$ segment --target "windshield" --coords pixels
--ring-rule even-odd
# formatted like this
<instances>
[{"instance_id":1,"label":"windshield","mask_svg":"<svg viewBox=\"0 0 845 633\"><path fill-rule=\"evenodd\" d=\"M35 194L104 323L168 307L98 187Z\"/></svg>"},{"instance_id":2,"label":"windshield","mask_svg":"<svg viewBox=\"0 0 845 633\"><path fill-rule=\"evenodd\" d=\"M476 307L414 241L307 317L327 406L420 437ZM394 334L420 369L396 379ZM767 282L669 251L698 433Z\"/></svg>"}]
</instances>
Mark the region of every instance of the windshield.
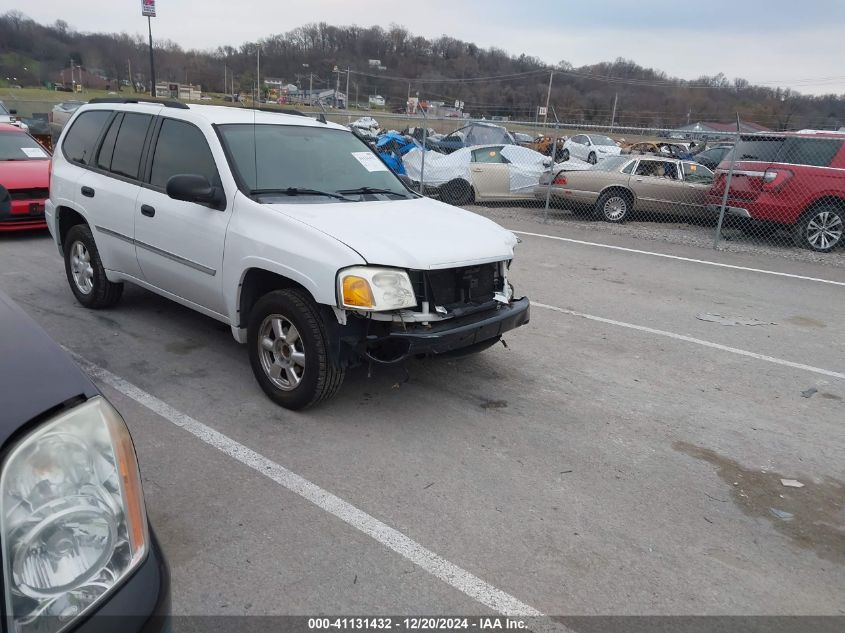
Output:
<instances>
[{"instance_id":1,"label":"windshield","mask_svg":"<svg viewBox=\"0 0 845 633\"><path fill-rule=\"evenodd\" d=\"M218 127L228 149L232 167L246 188L261 195L284 194L290 190L307 190L331 193L341 192L350 200L362 199L365 192L357 195L349 192L366 189L386 191L394 199L398 197L411 197L410 193L377 156L361 141L348 131L322 127L261 124L229 124ZM285 201L332 202L335 198L314 194L294 197L289 193ZM380 196L385 194L368 194Z\"/></svg>"},{"instance_id":2,"label":"windshield","mask_svg":"<svg viewBox=\"0 0 845 633\"><path fill-rule=\"evenodd\" d=\"M590 138L594 145L605 146L614 146L617 144L611 138L604 136L591 136Z\"/></svg>"},{"instance_id":3,"label":"windshield","mask_svg":"<svg viewBox=\"0 0 845 633\"><path fill-rule=\"evenodd\" d=\"M633 160L628 156L612 156L602 160L592 167L593 170L604 171L613 171L620 168L625 164Z\"/></svg>"},{"instance_id":4,"label":"windshield","mask_svg":"<svg viewBox=\"0 0 845 633\"><path fill-rule=\"evenodd\" d=\"M42 146L30 136L24 133L0 133L0 161L7 161L46 160L49 156Z\"/></svg>"}]
</instances>

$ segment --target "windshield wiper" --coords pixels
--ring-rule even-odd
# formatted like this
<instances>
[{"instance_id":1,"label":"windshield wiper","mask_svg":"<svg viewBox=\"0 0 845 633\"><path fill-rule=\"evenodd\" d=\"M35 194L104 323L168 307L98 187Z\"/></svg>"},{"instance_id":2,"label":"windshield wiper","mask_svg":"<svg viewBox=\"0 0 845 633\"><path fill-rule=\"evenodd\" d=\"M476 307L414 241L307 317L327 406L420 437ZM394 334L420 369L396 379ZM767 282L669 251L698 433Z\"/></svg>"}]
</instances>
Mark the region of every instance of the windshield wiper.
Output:
<instances>
[{"instance_id":1,"label":"windshield wiper","mask_svg":"<svg viewBox=\"0 0 845 633\"><path fill-rule=\"evenodd\" d=\"M386 189L366 187L360 187L360 188L344 190L338 190L338 193L343 194L385 194L398 196L404 198L409 197L404 193Z\"/></svg>"},{"instance_id":2,"label":"windshield wiper","mask_svg":"<svg viewBox=\"0 0 845 633\"><path fill-rule=\"evenodd\" d=\"M307 195L318 195L348 201L350 200L341 194L306 188L287 187L289 188L277 188L255 189L249 191L250 195L261 195L278 194L290 196Z\"/></svg>"}]
</instances>

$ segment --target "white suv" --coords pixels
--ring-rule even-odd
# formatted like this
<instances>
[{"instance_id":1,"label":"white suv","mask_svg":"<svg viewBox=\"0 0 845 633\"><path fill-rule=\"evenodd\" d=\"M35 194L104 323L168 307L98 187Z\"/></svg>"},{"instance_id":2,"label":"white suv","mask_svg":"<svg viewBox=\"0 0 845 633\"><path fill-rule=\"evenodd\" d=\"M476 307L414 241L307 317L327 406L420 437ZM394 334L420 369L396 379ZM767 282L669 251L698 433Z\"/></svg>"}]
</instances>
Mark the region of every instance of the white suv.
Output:
<instances>
[{"instance_id":1,"label":"white suv","mask_svg":"<svg viewBox=\"0 0 845 633\"><path fill-rule=\"evenodd\" d=\"M361 363L399 363L409 356L479 351L496 343L504 332L529 322L529 301L515 298L506 276L517 240L513 234L479 215L418 196L406 187L365 144L344 127L303 116L173 102L141 102L125 99L95 100L79 109L63 132L53 157L50 195L46 211L49 228L63 256L70 288L79 302L88 308L106 308L119 301L124 282L134 283L230 325L236 341L247 344L252 368L261 387L277 404L294 409L309 406L336 392L348 367Z\"/></svg>"}]
</instances>

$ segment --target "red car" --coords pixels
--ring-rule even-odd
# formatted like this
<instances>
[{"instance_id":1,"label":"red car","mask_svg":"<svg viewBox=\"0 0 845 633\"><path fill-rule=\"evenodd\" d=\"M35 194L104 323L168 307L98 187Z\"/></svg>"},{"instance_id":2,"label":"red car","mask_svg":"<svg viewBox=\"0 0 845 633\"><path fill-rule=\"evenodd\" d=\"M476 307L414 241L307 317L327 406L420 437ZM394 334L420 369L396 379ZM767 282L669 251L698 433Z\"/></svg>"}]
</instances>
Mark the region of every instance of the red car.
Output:
<instances>
[{"instance_id":1,"label":"red car","mask_svg":"<svg viewBox=\"0 0 845 633\"><path fill-rule=\"evenodd\" d=\"M44 213L46 200L49 196L50 155L34 138L16 126L9 124L0 124L0 182L9 192L11 199L11 211L0 210L0 232L33 229L47 228Z\"/></svg>"},{"instance_id":2,"label":"red car","mask_svg":"<svg viewBox=\"0 0 845 633\"><path fill-rule=\"evenodd\" d=\"M736 149L736 161L727 203L726 213L746 219L746 230L753 230L756 224L791 228L797 245L819 252L828 252L845 243L845 133L803 131L802 132L741 136ZM719 165L714 182L707 197L709 209L717 214L721 205L732 155L728 153Z\"/></svg>"}]
</instances>

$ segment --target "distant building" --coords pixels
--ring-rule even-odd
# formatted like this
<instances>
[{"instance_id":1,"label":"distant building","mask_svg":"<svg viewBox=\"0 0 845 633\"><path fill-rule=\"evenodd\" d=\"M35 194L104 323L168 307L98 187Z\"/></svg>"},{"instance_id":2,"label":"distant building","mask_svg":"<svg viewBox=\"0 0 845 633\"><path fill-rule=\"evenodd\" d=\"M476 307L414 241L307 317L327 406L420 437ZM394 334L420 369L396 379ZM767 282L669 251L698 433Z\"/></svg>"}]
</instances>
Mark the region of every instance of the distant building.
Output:
<instances>
[{"instance_id":1,"label":"distant building","mask_svg":"<svg viewBox=\"0 0 845 633\"><path fill-rule=\"evenodd\" d=\"M201 94L201 86L192 84L183 84L172 82L160 82L156 84L156 96L159 98L170 98L185 101L196 101L200 100Z\"/></svg>"}]
</instances>

